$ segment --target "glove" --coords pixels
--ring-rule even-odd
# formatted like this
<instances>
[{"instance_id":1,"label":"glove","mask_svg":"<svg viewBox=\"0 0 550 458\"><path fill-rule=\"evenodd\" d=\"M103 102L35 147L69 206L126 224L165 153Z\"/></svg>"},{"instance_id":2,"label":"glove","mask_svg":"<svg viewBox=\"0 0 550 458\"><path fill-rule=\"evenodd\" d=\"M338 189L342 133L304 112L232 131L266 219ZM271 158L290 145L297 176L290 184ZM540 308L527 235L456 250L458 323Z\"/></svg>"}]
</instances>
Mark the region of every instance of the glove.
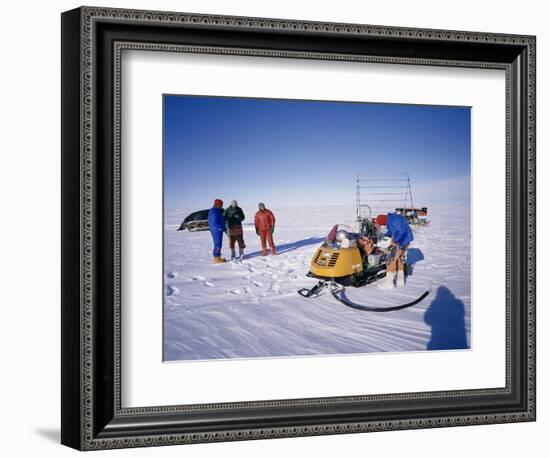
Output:
<instances>
[{"instance_id":1,"label":"glove","mask_svg":"<svg viewBox=\"0 0 550 458\"><path fill-rule=\"evenodd\" d=\"M271 228L271 234L275 233L274 232L275 224L273 224Z\"/></svg>"},{"instance_id":2,"label":"glove","mask_svg":"<svg viewBox=\"0 0 550 458\"><path fill-rule=\"evenodd\" d=\"M257 227L258 226L255 226L255 230L257 235L259 236L260 234L259 235L259 231Z\"/></svg>"}]
</instances>

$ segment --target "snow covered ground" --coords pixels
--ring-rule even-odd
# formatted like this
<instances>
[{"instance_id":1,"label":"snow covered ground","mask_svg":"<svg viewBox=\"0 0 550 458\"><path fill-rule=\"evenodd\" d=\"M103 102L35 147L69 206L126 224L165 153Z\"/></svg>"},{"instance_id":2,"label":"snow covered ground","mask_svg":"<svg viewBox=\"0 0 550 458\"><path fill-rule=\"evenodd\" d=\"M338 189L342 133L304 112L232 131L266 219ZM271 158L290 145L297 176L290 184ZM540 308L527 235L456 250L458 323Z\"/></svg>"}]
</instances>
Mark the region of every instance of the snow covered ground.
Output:
<instances>
[{"instance_id":1,"label":"snow covered ground","mask_svg":"<svg viewBox=\"0 0 550 458\"><path fill-rule=\"evenodd\" d=\"M164 360L169 361L343 354L377 352L394 352L469 348L470 336L470 225L469 210L454 206L430 209L430 225L417 231L408 255L414 270L404 289L381 290L375 284L359 288L347 288L346 293L350 300L362 304L384 307L408 302L430 289L432 293L419 304L407 309L385 313L376 313L353 310L339 303L329 294L313 299L302 298L296 291L300 288L313 286L317 280L306 277L311 257L332 226L337 223L352 223L354 208L347 207L272 208L277 218L274 239L278 248L278 256L262 257L252 221L255 209L243 208L246 215L245 225L246 259L239 263L212 264L212 240L209 232L176 231L182 220L193 209L167 210L165 217L165 271ZM224 238L223 256L229 257L228 241Z\"/></svg>"}]
</instances>

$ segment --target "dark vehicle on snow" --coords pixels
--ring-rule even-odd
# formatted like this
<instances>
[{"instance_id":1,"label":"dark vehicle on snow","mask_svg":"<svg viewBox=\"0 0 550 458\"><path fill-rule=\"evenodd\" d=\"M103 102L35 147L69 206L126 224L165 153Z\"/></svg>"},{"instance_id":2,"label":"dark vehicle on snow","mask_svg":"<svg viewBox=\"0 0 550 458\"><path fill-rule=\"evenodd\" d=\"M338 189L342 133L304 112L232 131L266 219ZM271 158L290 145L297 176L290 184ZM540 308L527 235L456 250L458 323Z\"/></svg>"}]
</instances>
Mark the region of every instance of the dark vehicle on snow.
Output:
<instances>
[{"instance_id":1,"label":"dark vehicle on snow","mask_svg":"<svg viewBox=\"0 0 550 458\"><path fill-rule=\"evenodd\" d=\"M209 209L194 212L188 215L183 221L177 231L185 230L186 229L191 232L207 230L209 229L208 218Z\"/></svg>"}]
</instances>

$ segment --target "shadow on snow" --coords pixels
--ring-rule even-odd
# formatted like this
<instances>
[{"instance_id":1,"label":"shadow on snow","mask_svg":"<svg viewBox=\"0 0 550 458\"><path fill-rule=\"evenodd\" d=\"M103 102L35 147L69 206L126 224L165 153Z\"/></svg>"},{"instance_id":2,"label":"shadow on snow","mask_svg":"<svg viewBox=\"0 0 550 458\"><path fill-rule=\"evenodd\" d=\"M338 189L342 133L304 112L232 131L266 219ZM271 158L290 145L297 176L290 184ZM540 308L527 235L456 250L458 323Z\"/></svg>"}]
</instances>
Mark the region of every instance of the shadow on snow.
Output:
<instances>
[{"instance_id":1,"label":"shadow on snow","mask_svg":"<svg viewBox=\"0 0 550 458\"><path fill-rule=\"evenodd\" d=\"M422 251L420 249L416 248L409 248L407 251L407 263L413 265L420 261L424 261L424 256Z\"/></svg>"},{"instance_id":2,"label":"shadow on snow","mask_svg":"<svg viewBox=\"0 0 550 458\"><path fill-rule=\"evenodd\" d=\"M427 346L427 350L438 350L465 349L469 348L466 335L465 320L465 307L463 302L454 296L452 292L445 286L439 286L436 296L428 308L424 316L425 323L431 326L431 337Z\"/></svg>"},{"instance_id":3,"label":"shadow on snow","mask_svg":"<svg viewBox=\"0 0 550 458\"><path fill-rule=\"evenodd\" d=\"M424 260L424 256L422 251L420 249L416 248L409 248L407 251L407 263L409 266L411 276L414 272L415 265L416 263Z\"/></svg>"},{"instance_id":4,"label":"shadow on snow","mask_svg":"<svg viewBox=\"0 0 550 458\"><path fill-rule=\"evenodd\" d=\"M325 237L310 237L305 239L304 239L280 245L276 245L276 249L278 255L301 248L306 246L318 244L325 240ZM261 251L255 251L244 257L247 259L253 258L261 255Z\"/></svg>"}]
</instances>

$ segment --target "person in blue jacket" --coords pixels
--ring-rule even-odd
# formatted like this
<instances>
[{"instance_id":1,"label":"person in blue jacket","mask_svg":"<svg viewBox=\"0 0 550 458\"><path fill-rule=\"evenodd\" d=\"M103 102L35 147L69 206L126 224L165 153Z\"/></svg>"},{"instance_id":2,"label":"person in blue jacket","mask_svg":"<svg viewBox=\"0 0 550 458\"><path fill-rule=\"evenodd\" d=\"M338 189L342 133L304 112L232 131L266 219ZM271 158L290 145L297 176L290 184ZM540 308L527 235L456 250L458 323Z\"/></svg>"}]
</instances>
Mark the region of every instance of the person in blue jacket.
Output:
<instances>
[{"instance_id":1,"label":"person in blue jacket","mask_svg":"<svg viewBox=\"0 0 550 458\"><path fill-rule=\"evenodd\" d=\"M413 233L404 216L398 211L395 213L388 213L387 218L387 228L386 237L391 237L391 242L393 254L390 258L386 268L386 280L380 286L384 288L394 288L394 280L397 287L401 287L405 286L404 271L404 263L406 251L409 245L414 239Z\"/></svg>"},{"instance_id":2,"label":"person in blue jacket","mask_svg":"<svg viewBox=\"0 0 550 458\"><path fill-rule=\"evenodd\" d=\"M221 257L221 252L223 236L226 230L224 215L223 202L221 199L215 199L213 207L209 210L208 217L208 222L214 245L213 252L213 262L217 264L225 262L225 259Z\"/></svg>"}]
</instances>

